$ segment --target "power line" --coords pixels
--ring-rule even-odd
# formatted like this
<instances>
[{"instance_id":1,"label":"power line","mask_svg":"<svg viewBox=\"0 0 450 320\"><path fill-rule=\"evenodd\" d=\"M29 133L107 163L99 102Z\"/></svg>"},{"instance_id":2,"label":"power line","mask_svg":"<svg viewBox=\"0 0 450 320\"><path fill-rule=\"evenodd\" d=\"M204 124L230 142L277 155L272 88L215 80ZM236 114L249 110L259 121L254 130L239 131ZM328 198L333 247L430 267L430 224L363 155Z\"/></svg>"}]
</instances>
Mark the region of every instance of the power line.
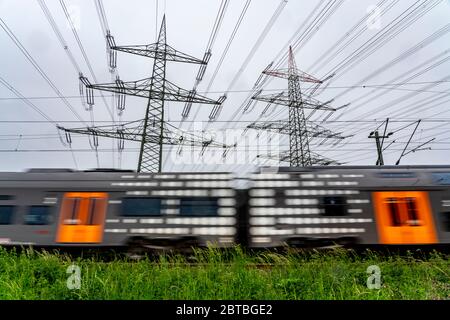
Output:
<instances>
[{"instance_id":1,"label":"power line","mask_svg":"<svg viewBox=\"0 0 450 320\"><path fill-rule=\"evenodd\" d=\"M56 125L56 124L57 123L38 107L31 102L30 100L25 97L17 90L4 79L0 76L0 83L1 83L9 90L15 94L18 98L29 106L37 112L44 118L49 122L50 122Z\"/></svg>"},{"instance_id":2,"label":"power line","mask_svg":"<svg viewBox=\"0 0 450 320\"><path fill-rule=\"evenodd\" d=\"M70 49L70 48L62 35L55 21L48 8L43 0L38 0L38 2L46 18L54 32L60 43L63 49L69 58L69 59L76 71L77 76L81 73L82 73L81 69L73 55ZM94 125L94 116L92 108L89 109L92 125Z\"/></svg>"},{"instance_id":3,"label":"power line","mask_svg":"<svg viewBox=\"0 0 450 320\"><path fill-rule=\"evenodd\" d=\"M333 13L342 5L342 1L338 2L336 0L327 2L324 8L320 9L324 1L320 2L312 11L304 22L299 27L293 35L272 61L273 61L268 67L272 66L275 61L278 61L274 68L278 68L286 62L288 57L287 50L288 47L293 45L295 52L295 49L299 44L308 42L312 36L306 38L306 36L310 34L314 35L320 27L318 23L322 24L329 19L330 15L325 17L326 13L330 11ZM261 75L256 82L253 88L253 90L231 116L230 121L235 120L237 116L239 120L243 115L242 111L250 101L253 95L271 82L273 78L266 75L265 76ZM280 55L283 55L281 59L279 59Z\"/></svg>"},{"instance_id":4,"label":"power line","mask_svg":"<svg viewBox=\"0 0 450 320\"><path fill-rule=\"evenodd\" d=\"M115 81L114 80L114 76L118 77L117 60L117 53L110 48L110 42L114 43L114 39L111 35L110 29L107 17L102 0L96 0L94 2L99 20L106 46L106 59L109 67L109 71L111 76L111 82ZM121 168L122 155L121 150L122 149L118 148L118 167ZM121 120L123 109L118 108L118 121L121 125ZM111 105L114 105L114 95L111 95ZM113 154L113 168L115 165L115 158ZM114 148L115 141L113 139L111 142ZM114 116L114 112L112 112L112 106L111 111ZM115 120L114 117L111 119ZM103 93L100 94L103 95Z\"/></svg>"},{"instance_id":5,"label":"power line","mask_svg":"<svg viewBox=\"0 0 450 320\"><path fill-rule=\"evenodd\" d=\"M352 123L350 124L359 123L368 123L372 124L383 121L379 119L374 119L372 120L327 120L324 124L341 123L345 124ZM50 122L51 121L28 120L0 120L0 123L37 123L37 124ZM443 122L446 123L450 123L450 118L442 118L438 119L426 118L421 121L423 123L429 122L430 123L439 123ZM417 119L410 118L406 118L402 119L400 118L394 119L390 118L390 122L396 122L403 123L408 122L417 121ZM80 121L70 120L59 120L55 123L80 123ZM234 121L232 122L245 123L251 123L255 120L240 120L238 121ZM107 120L101 121L99 120L95 123L108 123L112 124L114 122ZM308 122L319 123L323 122L319 120L311 120ZM217 120L216 122L228 123L228 120ZM259 122L273 122L273 120L262 120ZM179 121L166 121L164 122L171 123L176 123ZM192 120L188 120L185 122L196 122L198 121ZM214 129L211 130L214 131Z\"/></svg>"},{"instance_id":6,"label":"power line","mask_svg":"<svg viewBox=\"0 0 450 320\"><path fill-rule=\"evenodd\" d=\"M82 118L75 110L73 106L64 97L59 90L31 55L28 51L17 38L12 31L7 25L1 17L0 20L0 26L5 32L8 36L19 49L26 58L38 72L41 76L48 84L54 91L63 102L70 110L75 116L77 118L87 126L86 122Z\"/></svg>"},{"instance_id":7,"label":"power line","mask_svg":"<svg viewBox=\"0 0 450 320\"><path fill-rule=\"evenodd\" d=\"M229 38L225 48L222 54L210 80L205 91L207 92L208 94L211 87L214 82L217 75L222 65L225 58L234 39L239 29L252 0L246 0L246 2L243 7L233 30ZM197 117L201 107L201 106L202 105L198 106L197 110L194 116L194 120ZM193 127L191 126L190 125L189 130Z\"/></svg>"},{"instance_id":8,"label":"power line","mask_svg":"<svg viewBox=\"0 0 450 320\"><path fill-rule=\"evenodd\" d=\"M279 17L285 7L287 3L287 0L281 0L275 11L267 23L251 49L241 65L226 90L224 95L227 95L237 82L253 58L260 46L263 42L269 33L271 29ZM213 108L209 117L210 121L215 121L220 114L220 113L224 105L220 105ZM207 129L209 122L206 127Z\"/></svg>"},{"instance_id":9,"label":"power line","mask_svg":"<svg viewBox=\"0 0 450 320\"><path fill-rule=\"evenodd\" d=\"M42 152L68 152L71 150L65 149L8 149L0 149L0 152L8 153L23 152L33 152L37 153ZM342 150L346 152L366 152L373 151L368 148L366 149L346 149ZM242 149L242 151L273 151L273 149L266 149L256 148L254 149ZM139 148L126 148L122 151L127 152L139 152ZM92 149L73 149L74 152L92 152ZM331 149L319 149L316 151L320 152L341 151L341 150ZM431 149L431 151L450 151L450 148L440 148L438 149ZM98 152L113 152L115 149L109 149L98 149ZM403 151L403 147L398 149L389 149L392 151ZM200 147L194 147L197 152L203 149Z\"/></svg>"},{"instance_id":10,"label":"power line","mask_svg":"<svg viewBox=\"0 0 450 320\"><path fill-rule=\"evenodd\" d=\"M421 1L418 0L399 15L357 49L339 63L326 74L329 75L339 73L339 77L333 77L333 79L328 82L328 86L332 82L338 79L351 69L366 59L376 51L382 47L391 40L406 29L423 16L437 5L441 0L434 1L433 4L431 1L419 3Z\"/></svg>"},{"instance_id":11,"label":"power line","mask_svg":"<svg viewBox=\"0 0 450 320\"><path fill-rule=\"evenodd\" d=\"M64 2L64 0L60 0L60 3L63 10L66 18L70 25L73 34L75 38L79 48L91 74L95 82L98 83L98 81L95 74L91 64L85 50L77 31L73 21L70 15ZM110 109L111 107L108 108L108 104L103 94L102 93L100 94L103 99L103 101L108 112L112 120L113 119L114 121L114 117L113 113Z\"/></svg>"},{"instance_id":12,"label":"power line","mask_svg":"<svg viewBox=\"0 0 450 320\"><path fill-rule=\"evenodd\" d=\"M436 81L432 81L412 82L404 83L406 82L398 83L374 84L351 85L349 86L341 85L343 86L331 86L323 89L336 89L357 88L366 89L370 88L395 90L415 92L428 93L446 93L449 91L432 91L421 89L413 89L397 88L400 86L408 86L424 84L435 84L450 83L450 80L440 80ZM31 100L52 99L59 99L62 97L56 96L29 96L25 99ZM244 89L242 90L231 90L227 93L244 93L253 92L253 89ZM18 100L23 99L18 97L0 97L0 101L3 100ZM261 92L274 92L279 91L284 89L282 88L275 88L271 89L265 89ZM77 99L81 97L78 95L63 95L64 98L69 99ZM225 92L225 90L219 90L215 91L209 91L210 94L220 94ZM196 93L202 94L206 94L206 91L199 91ZM104 97L114 97L114 95L104 95ZM93 97L101 97L101 95L93 95ZM411 70L417 70L417 67L416 67ZM182 122L189 122L187 119ZM367 97L367 93L365 95L361 97Z\"/></svg>"}]
</instances>

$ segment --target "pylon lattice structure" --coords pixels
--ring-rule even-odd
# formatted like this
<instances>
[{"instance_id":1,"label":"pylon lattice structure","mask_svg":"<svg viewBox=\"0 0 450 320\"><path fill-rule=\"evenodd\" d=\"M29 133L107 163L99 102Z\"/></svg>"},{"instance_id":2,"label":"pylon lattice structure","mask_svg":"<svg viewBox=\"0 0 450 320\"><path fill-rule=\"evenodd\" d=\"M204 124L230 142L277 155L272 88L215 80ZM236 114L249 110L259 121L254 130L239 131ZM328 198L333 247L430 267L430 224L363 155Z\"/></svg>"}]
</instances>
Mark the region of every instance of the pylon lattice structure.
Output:
<instances>
[{"instance_id":1,"label":"pylon lattice structure","mask_svg":"<svg viewBox=\"0 0 450 320\"><path fill-rule=\"evenodd\" d=\"M148 101L144 119L116 126L67 129L59 127L67 133L76 133L115 138L121 141L128 140L141 142L137 172L161 172L163 145L186 144L205 147L212 146L225 148L228 146L187 133L183 133L174 127L164 122L164 101L170 101L219 105L225 100L221 97L218 101L197 94L194 90L190 91L181 88L166 79L166 62L171 61L206 65L207 61L195 58L174 49L166 43L166 21L164 15L157 42L153 44L147 45L117 46L111 35L107 37L108 45L111 52L119 51L154 59L152 77L140 80L125 82L117 78L114 83L98 84L91 84L88 79L80 75L81 84L86 87L86 98L89 105L94 104L93 89L112 92L117 95L118 109L123 111L126 95L148 98Z\"/></svg>"},{"instance_id":2,"label":"pylon lattice structure","mask_svg":"<svg viewBox=\"0 0 450 320\"><path fill-rule=\"evenodd\" d=\"M289 110L289 116L288 120L275 121L269 122L255 122L246 127L247 128L272 131L277 133L289 135L289 151L276 156L272 155L264 156L270 159L277 159L281 161L289 161L291 167L302 167L314 165L339 164L335 161L323 157L310 151L310 142L311 138L324 138L323 142L327 139L342 139L346 138L339 133L334 133L320 126L312 124L308 121L305 113L305 109L310 109L314 112L318 110L323 110L332 112L337 110L329 106L330 101L323 103L311 97L307 97L302 94L300 86L300 81L319 84L323 82L308 74L297 69L291 46L289 52L288 69L264 70L264 74L288 80L288 93L283 92L274 94L266 95L256 94L252 99L280 105L288 106Z\"/></svg>"}]
</instances>

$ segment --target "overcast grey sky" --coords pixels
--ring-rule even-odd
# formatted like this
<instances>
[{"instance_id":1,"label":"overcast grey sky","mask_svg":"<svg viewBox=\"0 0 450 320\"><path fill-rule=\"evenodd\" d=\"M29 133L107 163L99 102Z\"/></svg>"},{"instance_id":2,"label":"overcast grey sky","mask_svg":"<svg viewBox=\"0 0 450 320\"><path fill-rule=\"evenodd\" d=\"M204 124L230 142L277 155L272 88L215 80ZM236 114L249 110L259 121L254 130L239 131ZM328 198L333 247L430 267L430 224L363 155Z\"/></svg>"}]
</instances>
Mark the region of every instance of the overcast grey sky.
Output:
<instances>
[{"instance_id":1,"label":"overcast grey sky","mask_svg":"<svg viewBox=\"0 0 450 320\"><path fill-rule=\"evenodd\" d=\"M375 141L367 137L381 122L371 124L363 121L393 119L387 130L394 131L418 119L423 119L407 151L432 138L437 138L428 146L433 149L409 154L402 159L402 164L448 164L450 153L450 105L445 95L449 93L449 32L444 32L433 41L369 78L373 73L450 23L450 0L434 1L426 1L431 9L397 34L391 30L384 35L388 41L378 48L379 41L361 51L361 55L372 53L348 69L340 69L327 87L314 98L324 102L336 98L330 105L337 107L350 103L348 107L336 111L322 126L352 136L334 147L331 140L319 146L321 139L312 140L311 149L324 156L349 164L374 164L376 157ZM414 5L420 10L421 0L345 0L338 6L339 1L288 0L269 32L229 93L217 122L211 124L207 129L220 129L216 139L222 140L221 132L228 128L241 129L258 118L267 103L257 103L247 115L239 113L233 122L227 122L249 95L262 70L275 59L282 48L306 32L309 23L296 35L298 29L313 12L317 15L328 4L336 3L335 11L294 51L298 68L322 79L381 32L396 23L396 18ZM103 0L108 23L118 45L153 43L164 12L167 20L167 42L176 49L199 58L203 56L222 0L128 0ZM19 171L34 167L63 167L83 169L97 167L96 155L91 149L87 136L73 136L73 154L60 141L54 123L46 123L42 116L0 83L0 171ZM90 113L84 109L78 96L78 74L46 18L37 0L0 0L0 17L82 118L90 124ZM208 93L204 93L209 84L245 4L245 0L229 0L204 78L196 90L216 100L227 90L261 33L280 4L281 0L252 0ZM83 126L33 67L5 32L0 28L0 77L55 121L66 127L79 127ZM104 37L94 0L64 0L75 23L80 39L99 83L111 82L111 75L108 71ZM59 0L45 0L46 4L71 52L84 74L94 82L69 25ZM117 70L123 81L137 80L151 76L153 60L119 52ZM175 156L165 156L164 170L241 170L252 167L243 163L244 155L230 151L229 156L241 161L224 166L184 164ZM167 62L167 79L188 90L192 89L198 69L197 65ZM415 126L394 133L385 144L395 141L385 152L385 162L392 165L400 155ZM100 137L98 154L100 167L119 167L118 152L110 152L117 142ZM143 119L147 100L138 98L128 98L121 121ZM237 149L241 152L245 147L251 151L248 161L256 166L255 155L269 149L260 142L256 153L255 132L248 130L249 137L240 139ZM136 169L138 143L126 142L121 159L121 168ZM206 121L211 110L209 105L193 106L189 119L180 126L185 130L190 128L190 120ZM95 124L99 125L112 120L101 98L96 97L93 113ZM166 120L179 126L184 103L166 103ZM342 51L317 64L319 58L325 53L336 48L335 43L349 32L345 41L358 34ZM387 10L379 19L364 21L359 30L351 28L380 2L380 11ZM260 120L287 120L287 107L272 105L271 115ZM265 94L287 89L287 80L277 79L264 86ZM288 149L288 137L273 137L272 143L276 143L282 151ZM318 112L309 119L320 121L326 114ZM108 104L114 108L112 98L105 92Z\"/></svg>"}]
</instances>

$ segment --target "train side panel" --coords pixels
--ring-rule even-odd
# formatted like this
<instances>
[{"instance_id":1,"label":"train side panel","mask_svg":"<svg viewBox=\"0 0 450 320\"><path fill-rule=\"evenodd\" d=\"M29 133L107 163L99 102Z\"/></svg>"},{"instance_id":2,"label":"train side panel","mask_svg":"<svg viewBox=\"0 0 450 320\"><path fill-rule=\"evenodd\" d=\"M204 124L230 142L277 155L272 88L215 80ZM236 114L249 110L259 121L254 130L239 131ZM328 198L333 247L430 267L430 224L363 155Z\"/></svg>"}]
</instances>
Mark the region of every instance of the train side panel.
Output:
<instances>
[{"instance_id":1,"label":"train side panel","mask_svg":"<svg viewBox=\"0 0 450 320\"><path fill-rule=\"evenodd\" d=\"M0 214L11 216L0 225L0 240L4 244L28 244L44 246L119 246L127 244L128 240L136 238L171 244L176 243L177 239L193 239L196 246L211 243L221 246L234 245L237 232L236 224L235 193L229 175L220 173L208 174L158 174L160 175L103 173L29 174L2 174L0 180ZM26 219L42 219L45 214L45 220L26 223ZM39 217L30 217L29 212L32 208ZM46 208L46 212L37 212L37 207Z\"/></svg>"},{"instance_id":2,"label":"train side panel","mask_svg":"<svg viewBox=\"0 0 450 320\"><path fill-rule=\"evenodd\" d=\"M250 190L249 211L249 221L250 245L254 247L275 247L283 245L306 246L323 246L336 244L387 245L416 244L420 245L450 243L449 222L450 216L449 168L380 167L353 168L337 167L315 167L311 168L284 168L277 172L255 174L252 178L254 187Z\"/></svg>"}]
</instances>

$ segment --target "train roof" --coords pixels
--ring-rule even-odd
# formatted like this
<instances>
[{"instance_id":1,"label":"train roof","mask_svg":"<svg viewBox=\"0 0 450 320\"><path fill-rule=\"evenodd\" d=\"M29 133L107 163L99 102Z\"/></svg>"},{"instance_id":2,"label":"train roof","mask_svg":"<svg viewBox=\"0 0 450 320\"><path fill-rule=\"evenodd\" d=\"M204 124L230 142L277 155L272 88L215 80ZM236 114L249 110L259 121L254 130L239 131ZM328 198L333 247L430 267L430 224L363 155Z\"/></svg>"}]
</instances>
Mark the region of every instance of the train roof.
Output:
<instances>
[{"instance_id":1,"label":"train roof","mask_svg":"<svg viewBox=\"0 0 450 320\"><path fill-rule=\"evenodd\" d=\"M223 175L227 175L227 179L238 178L247 178L249 175L235 174L228 172L173 172L151 173L139 173L133 170L104 168L85 170L77 170L62 168L36 168L21 172L0 172L0 180L61 180L65 179L78 180L100 180L121 179L150 178L154 177L172 179L195 179L199 177L203 180L207 174L209 179L224 179ZM369 166L322 166L300 167L261 167L255 172L250 172L250 174L281 173L294 173L325 171L337 171L345 173L354 171L365 172L363 171L376 172L409 172L413 171L436 172L450 172L450 165L420 165L416 166L410 165L388 166Z\"/></svg>"},{"instance_id":2,"label":"train roof","mask_svg":"<svg viewBox=\"0 0 450 320\"><path fill-rule=\"evenodd\" d=\"M279 172L294 172L326 170L351 170L355 169L360 170L430 170L443 169L450 170L450 165L385 165L381 166L371 165L359 165L349 166L341 165L339 166L321 166L299 167L277 167ZM263 167L259 170L263 171L267 170L270 171L270 167Z\"/></svg>"},{"instance_id":3,"label":"train roof","mask_svg":"<svg viewBox=\"0 0 450 320\"><path fill-rule=\"evenodd\" d=\"M290 173L327 170L336 170L340 171L349 170L376 170L380 171L385 170L405 170L409 171L414 170L450 170L450 165L385 165L381 166L371 165L355 165L351 166L342 165L338 166L320 166L298 167L261 167L252 173L265 173L269 172L274 173L281 172L286 173ZM172 172L150 173L137 172L137 171L129 169L101 168L82 170L77 170L69 168L33 168L23 171L16 172L4 171L0 171L0 175L9 174L80 174L98 174L103 175L107 174L116 175L126 174L153 175L166 175L189 174L230 174L233 172L218 171L210 172L204 171L206 172Z\"/></svg>"}]
</instances>

